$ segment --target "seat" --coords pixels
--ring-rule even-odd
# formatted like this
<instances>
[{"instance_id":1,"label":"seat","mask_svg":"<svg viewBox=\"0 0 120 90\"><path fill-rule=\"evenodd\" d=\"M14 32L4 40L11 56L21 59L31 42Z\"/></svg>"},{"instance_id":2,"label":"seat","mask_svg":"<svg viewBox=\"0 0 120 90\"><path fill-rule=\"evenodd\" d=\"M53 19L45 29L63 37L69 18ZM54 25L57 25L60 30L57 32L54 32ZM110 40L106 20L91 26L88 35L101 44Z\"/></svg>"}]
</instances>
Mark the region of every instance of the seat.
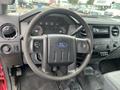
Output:
<instances>
[{"instance_id":1,"label":"seat","mask_svg":"<svg viewBox=\"0 0 120 90\"><path fill-rule=\"evenodd\" d=\"M105 74L104 75L104 81L105 79L104 84L104 90L120 90L120 71L116 71L112 72L109 73Z\"/></svg>"}]
</instances>

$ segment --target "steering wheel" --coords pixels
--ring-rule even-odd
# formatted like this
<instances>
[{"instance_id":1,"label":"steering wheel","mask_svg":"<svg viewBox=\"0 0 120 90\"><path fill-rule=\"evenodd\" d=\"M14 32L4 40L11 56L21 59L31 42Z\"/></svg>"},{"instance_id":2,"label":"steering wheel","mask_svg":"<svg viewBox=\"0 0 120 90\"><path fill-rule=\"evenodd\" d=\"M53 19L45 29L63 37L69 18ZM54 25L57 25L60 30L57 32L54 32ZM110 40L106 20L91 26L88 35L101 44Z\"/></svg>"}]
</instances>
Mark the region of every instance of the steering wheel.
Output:
<instances>
[{"instance_id":1,"label":"steering wheel","mask_svg":"<svg viewBox=\"0 0 120 90\"><path fill-rule=\"evenodd\" d=\"M53 80L66 80L72 78L76 76L86 67L90 60L92 53L93 49L93 36L87 24L86 23L80 16L73 12L69 10L63 9L53 9L40 13L33 18L29 25L29 27L25 34L24 40L23 43L24 43L23 52L27 63L35 74L46 79ZM69 17L71 17L77 20L80 24L84 26L87 35L86 38L76 38L75 36L60 34L50 34L38 36L31 36L31 32L34 27L40 20L45 18L52 14L60 14L65 15ZM43 56L41 65L41 69L37 67L38 66L34 63L33 62L30 53L31 49L33 51L37 50L39 52L43 51ZM82 53L86 54L86 56L82 64L78 67L76 67L76 59L77 53ZM57 68L53 70L59 71L60 69L62 70L67 72L62 75L53 75L53 73L51 73L51 70L55 67ZM39 45L36 47L33 45L37 42ZM72 35L78 31L79 31L78 29L74 31ZM63 66L66 69L64 70L63 70ZM70 67L71 65L71 69Z\"/></svg>"}]
</instances>

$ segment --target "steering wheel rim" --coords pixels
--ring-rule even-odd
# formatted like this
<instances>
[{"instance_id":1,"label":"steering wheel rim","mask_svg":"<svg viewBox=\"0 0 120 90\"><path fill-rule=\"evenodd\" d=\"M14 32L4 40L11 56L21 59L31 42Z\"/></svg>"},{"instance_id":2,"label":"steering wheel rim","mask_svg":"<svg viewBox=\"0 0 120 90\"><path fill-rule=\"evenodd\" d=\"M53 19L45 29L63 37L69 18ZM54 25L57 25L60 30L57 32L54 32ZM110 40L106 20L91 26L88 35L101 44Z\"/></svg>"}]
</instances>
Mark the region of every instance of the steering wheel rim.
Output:
<instances>
[{"instance_id":1,"label":"steering wheel rim","mask_svg":"<svg viewBox=\"0 0 120 90\"><path fill-rule=\"evenodd\" d=\"M23 45L23 50L24 56L28 65L29 65L33 72L39 76L44 78L46 79L58 81L61 80L66 80L72 78L76 76L86 67L90 60L92 54L93 42L92 44L93 40L92 33L89 28L85 21L78 15L71 11L64 9L53 9L46 11L47 12L40 13L33 18L29 25L29 27L25 34L24 40L23 43L24 47ZM34 27L37 22L42 18L45 18L45 16L51 14L55 14L53 13L62 14L74 16L82 25L84 25L87 35L87 39L88 38L90 39L89 43L90 51L86 56L85 59L80 67L74 72L70 74L63 76L61 76L57 77L59 76L54 76L47 74L40 70L38 68L33 62L29 53L29 47L28 47L29 45L28 40L29 42L30 38L29 39L31 31Z\"/></svg>"}]
</instances>

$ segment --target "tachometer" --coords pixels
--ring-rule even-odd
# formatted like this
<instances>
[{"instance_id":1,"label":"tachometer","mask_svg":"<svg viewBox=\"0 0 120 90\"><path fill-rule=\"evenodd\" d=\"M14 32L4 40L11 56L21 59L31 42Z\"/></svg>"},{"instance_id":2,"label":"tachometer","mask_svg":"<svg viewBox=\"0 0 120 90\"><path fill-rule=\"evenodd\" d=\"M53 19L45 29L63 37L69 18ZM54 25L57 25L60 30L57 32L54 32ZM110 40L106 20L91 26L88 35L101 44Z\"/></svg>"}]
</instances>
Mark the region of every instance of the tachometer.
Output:
<instances>
[{"instance_id":1,"label":"tachometer","mask_svg":"<svg viewBox=\"0 0 120 90\"><path fill-rule=\"evenodd\" d=\"M43 30L42 27L37 25L38 26L35 26L31 34L33 36L38 36L43 34Z\"/></svg>"}]
</instances>

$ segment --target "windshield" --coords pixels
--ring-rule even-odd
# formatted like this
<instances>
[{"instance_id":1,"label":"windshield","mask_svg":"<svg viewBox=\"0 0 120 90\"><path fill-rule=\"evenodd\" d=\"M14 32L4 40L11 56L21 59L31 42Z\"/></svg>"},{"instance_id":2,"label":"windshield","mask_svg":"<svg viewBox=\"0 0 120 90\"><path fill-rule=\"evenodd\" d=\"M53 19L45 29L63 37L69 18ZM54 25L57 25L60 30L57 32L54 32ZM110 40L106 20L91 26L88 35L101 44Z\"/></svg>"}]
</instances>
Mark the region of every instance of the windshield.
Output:
<instances>
[{"instance_id":1,"label":"windshield","mask_svg":"<svg viewBox=\"0 0 120 90\"><path fill-rule=\"evenodd\" d=\"M63 8L68 9L80 14L80 15L87 16L100 16L119 17L120 15L120 0L16 0L15 3L16 4L10 5L8 7L8 14L13 15L22 15L33 10L40 10L42 11L46 9L57 8Z\"/></svg>"}]
</instances>

